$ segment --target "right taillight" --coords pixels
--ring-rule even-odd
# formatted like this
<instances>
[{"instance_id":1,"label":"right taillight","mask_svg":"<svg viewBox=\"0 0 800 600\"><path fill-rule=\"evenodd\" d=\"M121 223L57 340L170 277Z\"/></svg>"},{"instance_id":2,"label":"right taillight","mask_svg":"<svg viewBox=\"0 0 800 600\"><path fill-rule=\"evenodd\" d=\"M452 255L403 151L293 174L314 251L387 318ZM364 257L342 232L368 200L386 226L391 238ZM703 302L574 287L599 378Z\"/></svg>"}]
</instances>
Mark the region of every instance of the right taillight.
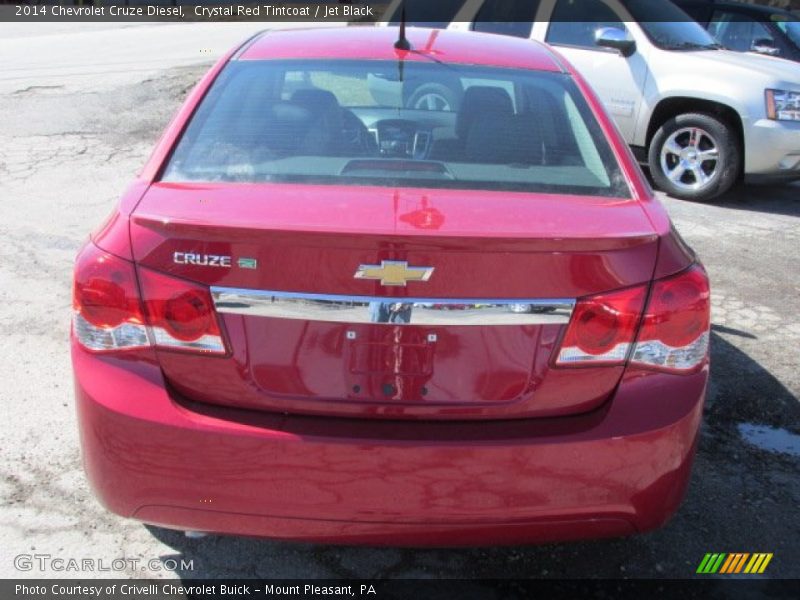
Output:
<instances>
[{"instance_id":1,"label":"right taillight","mask_svg":"<svg viewBox=\"0 0 800 600\"><path fill-rule=\"evenodd\" d=\"M710 313L710 290L707 275L700 265L693 267L675 276L654 282L637 340L630 358L631 363L667 371L684 372L695 370L705 362L709 345Z\"/></svg>"},{"instance_id":2,"label":"right taillight","mask_svg":"<svg viewBox=\"0 0 800 600\"><path fill-rule=\"evenodd\" d=\"M689 372L700 367L706 360L709 343L710 311L710 297L708 279L701 266L694 266L680 274L653 282L646 305L647 286L640 286L578 299L556 356L555 365L560 367L619 366L629 363L654 369L676 372Z\"/></svg>"},{"instance_id":3,"label":"right taillight","mask_svg":"<svg viewBox=\"0 0 800 600\"><path fill-rule=\"evenodd\" d=\"M635 338L636 332L646 295L646 286L639 286L629 289L583 298L577 302L562 342L556 361L557 365L563 367L601 366L623 365L626 361Z\"/></svg>"}]
</instances>

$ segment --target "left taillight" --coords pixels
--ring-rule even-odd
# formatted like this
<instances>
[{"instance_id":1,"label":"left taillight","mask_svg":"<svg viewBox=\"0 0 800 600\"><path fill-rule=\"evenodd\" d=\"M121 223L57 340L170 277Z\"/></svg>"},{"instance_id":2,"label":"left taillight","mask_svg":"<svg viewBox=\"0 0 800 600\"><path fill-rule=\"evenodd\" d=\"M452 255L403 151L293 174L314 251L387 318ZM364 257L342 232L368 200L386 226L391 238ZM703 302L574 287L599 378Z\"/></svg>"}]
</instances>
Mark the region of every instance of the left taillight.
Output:
<instances>
[{"instance_id":1,"label":"left taillight","mask_svg":"<svg viewBox=\"0 0 800 600\"><path fill-rule=\"evenodd\" d=\"M138 281L136 268L133 263L107 253L90 243L80 253L75 267L73 298L75 337L85 348L97 352L108 352L155 346L161 348L224 356L227 350L209 291L205 287L143 268L139 268Z\"/></svg>"},{"instance_id":2,"label":"left taillight","mask_svg":"<svg viewBox=\"0 0 800 600\"><path fill-rule=\"evenodd\" d=\"M74 333L78 341L89 350L100 352L126 350L145 347L150 345L138 291L135 268L133 263L104 252L90 242L83 249L77 259L74 274L73 299L73 319Z\"/></svg>"},{"instance_id":3,"label":"left taillight","mask_svg":"<svg viewBox=\"0 0 800 600\"><path fill-rule=\"evenodd\" d=\"M219 355L226 354L226 348L211 296L208 288L180 279L174 278L146 268L140 268L139 273L144 299L145 313L153 335L154 342L157 347Z\"/></svg>"}]
</instances>

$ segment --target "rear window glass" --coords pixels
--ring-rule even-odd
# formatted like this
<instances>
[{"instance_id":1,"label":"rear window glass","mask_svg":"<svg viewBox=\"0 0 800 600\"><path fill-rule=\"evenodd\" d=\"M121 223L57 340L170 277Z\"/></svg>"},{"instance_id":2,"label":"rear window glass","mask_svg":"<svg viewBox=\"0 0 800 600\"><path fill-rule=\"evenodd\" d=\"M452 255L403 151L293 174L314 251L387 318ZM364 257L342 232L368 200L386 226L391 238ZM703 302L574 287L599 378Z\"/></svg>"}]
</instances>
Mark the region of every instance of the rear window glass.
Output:
<instances>
[{"instance_id":1,"label":"rear window glass","mask_svg":"<svg viewBox=\"0 0 800 600\"><path fill-rule=\"evenodd\" d=\"M558 73L413 62L355 61L239 61L227 66L209 91L176 147L161 179L176 182L284 182L574 193L612 197L629 197L629 191L601 129L570 76Z\"/></svg>"}]
</instances>

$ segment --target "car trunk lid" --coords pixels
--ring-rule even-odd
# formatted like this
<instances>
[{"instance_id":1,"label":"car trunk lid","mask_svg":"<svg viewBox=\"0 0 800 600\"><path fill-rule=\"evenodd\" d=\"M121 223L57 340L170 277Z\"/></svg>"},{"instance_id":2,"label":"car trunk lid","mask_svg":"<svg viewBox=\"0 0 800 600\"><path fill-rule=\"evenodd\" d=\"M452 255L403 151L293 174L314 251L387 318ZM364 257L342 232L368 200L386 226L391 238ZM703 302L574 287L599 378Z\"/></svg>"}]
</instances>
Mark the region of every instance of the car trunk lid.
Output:
<instances>
[{"instance_id":1,"label":"car trunk lid","mask_svg":"<svg viewBox=\"0 0 800 600\"><path fill-rule=\"evenodd\" d=\"M135 261L141 266L212 287L231 353L223 358L159 351L159 359L166 378L177 391L202 402L284 412L405 418L494 418L569 414L594 409L610 395L621 376L622 367L552 368L552 358L574 299L650 281L659 242L643 210L635 200L476 191L292 185L198 185L155 183L136 209L131 222Z\"/></svg>"}]
</instances>

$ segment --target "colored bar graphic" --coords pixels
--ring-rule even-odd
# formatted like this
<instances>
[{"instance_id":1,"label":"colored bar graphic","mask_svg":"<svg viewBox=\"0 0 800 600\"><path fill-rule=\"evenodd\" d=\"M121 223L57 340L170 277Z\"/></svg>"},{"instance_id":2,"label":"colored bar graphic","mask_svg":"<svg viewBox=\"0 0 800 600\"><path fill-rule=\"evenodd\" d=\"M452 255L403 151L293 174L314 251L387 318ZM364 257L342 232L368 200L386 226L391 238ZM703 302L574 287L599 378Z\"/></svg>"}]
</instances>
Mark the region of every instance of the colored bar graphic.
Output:
<instances>
[{"instance_id":1,"label":"colored bar graphic","mask_svg":"<svg viewBox=\"0 0 800 600\"><path fill-rule=\"evenodd\" d=\"M726 556L725 552L724 553L719 554L717 559L713 565L711 567L710 573L717 573Z\"/></svg>"},{"instance_id":2,"label":"colored bar graphic","mask_svg":"<svg viewBox=\"0 0 800 600\"><path fill-rule=\"evenodd\" d=\"M697 569L695 573L707 573L706 569L707 565L710 561L712 554L708 553L704 555L704 557Z\"/></svg>"},{"instance_id":3,"label":"colored bar graphic","mask_svg":"<svg viewBox=\"0 0 800 600\"><path fill-rule=\"evenodd\" d=\"M724 553L708 553L704 558L697 570L697 573L710 574L717 573L724 560L727 555Z\"/></svg>"},{"instance_id":4,"label":"colored bar graphic","mask_svg":"<svg viewBox=\"0 0 800 600\"><path fill-rule=\"evenodd\" d=\"M767 566L773 557L773 553L706 553L695 573L702 574L763 574Z\"/></svg>"},{"instance_id":5,"label":"colored bar graphic","mask_svg":"<svg viewBox=\"0 0 800 600\"><path fill-rule=\"evenodd\" d=\"M758 572L759 574L764 572L767 566L771 560L773 556L773 553L767 553L764 560L761 564Z\"/></svg>"},{"instance_id":6,"label":"colored bar graphic","mask_svg":"<svg viewBox=\"0 0 800 600\"><path fill-rule=\"evenodd\" d=\"M721 573L728 573L731 567L735 562L739 554L729 554L727 558L722 566L720 570Z\"/></svg>"},{"instance_id":7,"label":"colored bar graphic","mask_svg":"<svg viewBox=\"0 0 800 600\"><path fill-rule=\"evenodd\" d=\"M755 553L750 560L745 568L744 572L748 574L751 573L758 573L757 569L759 568L760 564L763 560L764 554Z\"/></svg>"},{"instance_id":8,"label":"colored bar graphic","mask_svg":"<svg viewBox=\"0 0 800 600\"><path fill-rule=\"evenodd\" d=\"M749 553L742 553L738 561L735 566L735 570L732 568L730 572L737 573L741 572L745 562L749 557Z\"/></svg>"}]
</instances>

